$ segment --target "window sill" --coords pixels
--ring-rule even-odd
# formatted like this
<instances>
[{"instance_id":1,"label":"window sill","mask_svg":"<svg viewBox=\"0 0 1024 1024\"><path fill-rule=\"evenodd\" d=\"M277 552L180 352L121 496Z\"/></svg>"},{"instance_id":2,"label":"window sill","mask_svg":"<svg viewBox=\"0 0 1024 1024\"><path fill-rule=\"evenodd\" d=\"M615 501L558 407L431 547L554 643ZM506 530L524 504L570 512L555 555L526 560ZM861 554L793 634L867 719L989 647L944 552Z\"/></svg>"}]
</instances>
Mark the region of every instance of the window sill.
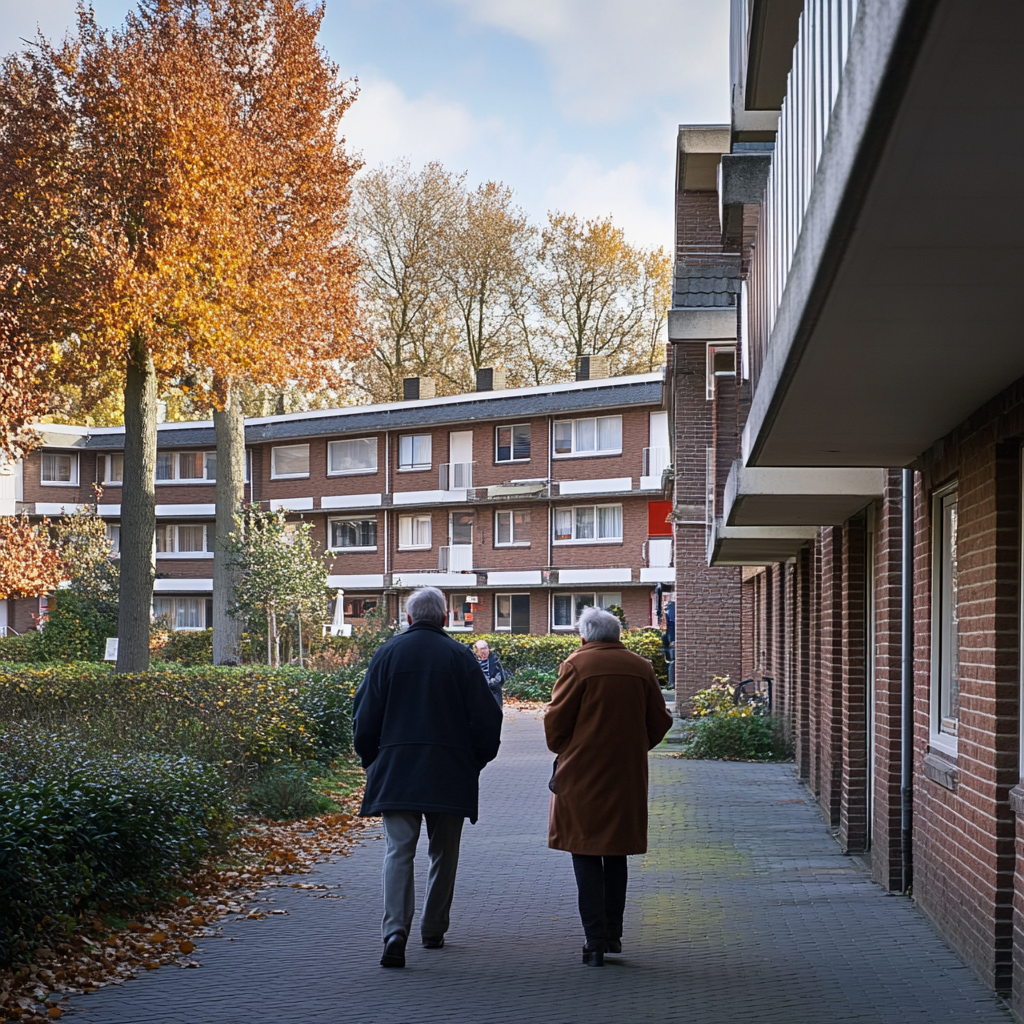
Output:
<instances>
[{"instance_id":1,"label":"window sill","mask_svg":"<svg viewBox=\"0 0 1024 1024\"><path fill-rule=\"evenodd\" d=\"M432 470L432 465L428 464L429 465L399 467L397 471L399 473L409 473L428 472Z\"/></svg>"},{"instance_id":2,"label":"window sill","mask_svg":"<svg viewBox=\"0 0 1024 1024\"><path fill-rule=\"evenodd\" d=\"M160 486L171 485L186 486L216 484L216 480L208 478L196 478L194 479L167 479L155 480L155 485ZM123 482L118 482L109 486L122 486Z\"/></svg>"},{"instance_id":3,"label":"window sill","mask_svg":"<svg viewBox=\"0 0 1024 1024\"><path fill-rule=\"evenodd\" d=\"M174 560L187 559L210 559L214 558L214 552L203 551L205 552L158 552L154 555L156 559L170 559Z\"/></svg>"},{"instance_id":4,"label":"window sill","mask_svg":"<svg viewBox=\"0 0 1024 1024\"><path fill-rule=\"evenodd\" d=\"M956 764L946 758L929 752L923 759L923 768L925 777L931 781L955 793L958 789L959 773Z\"/></svg>"},{"instance_id":5,"label":"window sill","mask_svg":"<svg viewBox=\"0 0 1024 1024\"><path fill-rule=\"evenodd\" d=\"M613 539L594 539L572 540L556 540L552 541L553 546L593 546L598 545L603 546L623 544L623 538L615 538Z\"/></svg>"},{"instance_id":6,"label":"window sill","mask_svg":"<svg viewBox=\"0 0 1024 1024\"><path fill-rule=\"evenodd\" d=\"M619 457L623 454L621 449L616 450L610 450L564 453L552 453L552 460L604 457Z\"/></svg>"},{"instance_id":7,"label":"window sill","mask_svg":"<svg viewBox=\"0 0 1024 1024\"><path fill-rule=\"evenodd\" d=\"M531 547L531 542L514 542L510 543L494 543L494 549L524 548L528 548Z\"/></svg>"},{"instance_id":8,"label":"window sill","mask_svg":"<svg viewBox=\"0 0 1024 1024\"><path fill-rule=\"evenodd\" d=\"M432 550L432 545L420 545L418 546L398 546L397 551L402 552L427 551Z\"/></svg>"},{"instance_id":9,"label":"window sill","mask_svg":"<svg viewBox=\"0 0 1024 1024\"><path fill-rule=\"evenodd\" d=\"M942 755L955 761L958 756L958 746L956 737L949 736L948 734L932 733L929 737L929 749L934 750Z\"/></svg>"},{"instance_id":10,"label":"window sill","mask_svg":"<svg viewBox=\"0 0 1024 1024\"><path fill-rule=\"evenodd\" d=\"M501 460L495 459L493 464L496 466L500 466L522 464L526 464L530 462L531 458Z\"/></svg>"},{"instance_id":11,"label":"window sill","mask_svg":"<svg viewBox=\"0 0 1024 1024\"><path fill-rule=\"evenodd\" d=\"M44 481L40 481L41 486L48 487L80 487L79 483L76 481Z\"/></svg>"},{"instance_id":12,"label":"window sill","mask_svg":"<svg viewBox=\"0 0 1024 1024\"><path fill-rule=\"evenodd\" d=\"M310 479L310 473L304 473L303 474L273 475L270 476L270 481L289 480ZM172 481L176 483L180 481Z\"/></svg>"},{"instance_id":13,"label":"window sill","mask_svg":"<svg viewBox=\"0 0 1024 1024\"><path fill-rule=\"evenodd\" d=\"M377 475L379 471L376 467L372 469L363 469L343 471L330 471L326 474L328 478L337 477L364 475Z\"/></svg>"},{"instance_id":14,"label":"window sill","mask_svg":"<svg viewBox=\"0 0 1024 1024\"><path fill-rule=\"evenodd\" d=\"M351 553L353 554L376 553L378 549L375 545L374 547L355 547L333 548L328 548L326 553L334 555Z\"/></svg>"}]
</instances>

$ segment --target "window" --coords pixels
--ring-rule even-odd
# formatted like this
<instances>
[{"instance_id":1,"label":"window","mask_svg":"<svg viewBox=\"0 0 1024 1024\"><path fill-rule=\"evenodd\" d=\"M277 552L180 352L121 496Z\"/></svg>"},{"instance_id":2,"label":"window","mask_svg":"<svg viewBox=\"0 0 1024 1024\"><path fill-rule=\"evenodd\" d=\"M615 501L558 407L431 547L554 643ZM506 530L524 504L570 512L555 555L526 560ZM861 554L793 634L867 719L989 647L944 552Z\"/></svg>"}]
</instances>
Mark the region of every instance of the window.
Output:
<instances>
[{"instance_id":1,"label":"window","mask_svg":"<svg viewBox=\"0 0 1024 1024\"><path fill-rule=\"evenodd\" d=\"M356 519L335 519L329 520L329 528L330 548L337 550L352 550L375 551L377 543L377 518L373 517Z\"/></svg>"},{"instance_id":2,"label":"window","mask_svg":"<svg viewBox=\"0 0 1024 1024\"><path fill-rule=\"evenodd\" d=\"M211 482L216 479L216 452L193 451L191 452L158 452L156 458L156 481L188 483ZM107 457L111 459L120 458L120 474L116 479L123 480L123 455Z\"/></svg>"},{"instance_id":3,"label":"window","mask_svg":"<svg viewBox=\"0 0 1024 1024\"><path fill-rule=\"evenodd\" d=\"M934 498L933 641L933 739L938 738L938 746L955 744L958 731L959 709L959 633L957 523L958 501L956 489L948 489Z\"/></svg>"},{"instance_id":4,"label":"window","mask_svg":"<svg viewBox=\"0 0 1024 1024\"><path fill-rule=\"evenodd\" d=\"M344 612L346 621L359 620L365 620L369 613L376 609L378 605L378 598L374 596L344 595Z\"/></svg>"},{"instance_id":5,"label":"window","mask_svg":"<svg viewBox=\"0 0 1024 1024\"><path fill-rule=\"evenodd\" d=\"M430 469L432 462L432 443L431 434L423 435L409 435L401 436L399 440L399 470L415 470Z\"/></svg>"},{"instance_id":6,"label":"window","mask_svg":"<svg viewBox=\"0 0 1024 1024\"><path fill-rule=\"evenodd\" d=\"M114 484L120 484L123 480L123 470L124 458L123 453L113 453L103 457L104 468L103 479L103 483Z\"/></svg>"},{"instance_id":7,"label":"window","mask_svg":"<svg viewBox=\"0 0 1024 1024\"><path fill-rule=\"evenodd\" d=\"M271 454L271 479L309 477L309 444L273 447Z\"/></svg>"},{"instance_id":8,"label":"window","mask_svg":"<svg viewBox=\"0 0 1024 1024\"><path fill-rule=\"evenodd\" d=\"M736 345L709 345L707 349L706 380L706 398L710 400L715 398L718 379L725 377L736 377Z\"/></svg>"},{"instance_id":9,"label":"window","mask_svg":"<svg viewBox=\"0 0 1024 1024\"><path fill-rule=\"evenodd\" d=\"M495 599L495 629L499 631L508 631L514 633L530 633L530 594L496 594Z\"/></svg>"},{"instance_id":10,"label":"window","mask_svg":"<svg viewBox=\"0 0 1024 1024\"><path fill-rule=\"evenodd\" d=\"M590 505L555 509L554 516L555 520L554 541L558 543L593 543L622 541L622 504L614 505Z\"/></svg>"},{"instance_id":11,"label":"window","mask_svg":"<svg viewBox=\"0 0 1024 1024\"><path fill-rule=\"evenodd\" d=\"M427 549L431 547L431 517L427 515L400 515L398 519L398 544L400 549Z\"/></svg>"},{"instance_id":12,"label":"window","mask_svg":"<svg viewBox=\"0 0 1024 1024\"><path fill-rule=\"evenodd\" d=\"M530 445L531 439L529 423L496 427L495 456L495 462L529 461L530 457Z\"/></svg>"},{"instance_id":13,"label":"window","mask_svg":"<svg viewBox=\"0 0 1024 1024\"><path fill-rule=\"evenodd\" d=\"M158 556L169 557L206 557L212 554L212 550L207 547L207 527L203 524L163 524L157 526L155 533L156 552ZM213 539L212 534L208 539L212 543Z\"/></svg>"},{"instance_id":14,"label":"window","mask_svg":"<svg viewBox=\"0 0 1024 1024\"><path fill-rule=\"evenodd\" d=\"M531 542L531 510L511 510L509 511L497 511L495 515L494 546L529 546Z\"/></svg>"},{"instance_id":15,"label":"window","mask_svg":"<svg viewBox=\"0 0 1024 1024\"><path fill-rule=\"evenodd\" d=\"M552 618L553 629L575 629L581 614L588 607L598 607L606 610L613 606L621 606L621 592L586 592L582 593L565 593L553 595Z\"/></svg>"},{"instance_id":16,"label":"window","mask_svg":"<svg viewBox=\"0 0 1024 1024\"><path fill-rule=\"evenodd\" d=\"M459 513L450 514L450 544L455 545L472 545L473 539L474 513Z\"/></svg>"},{"instance_id":17,"label":"window","mask_svg":"<svg viewBox=\"0 0 1024 1024\"><path fill-rule=\"evenodd\" d=\"M167 628L175 630L200 630L206 628L205 615L205 599L196 597L172 598L162 597L153 600L153 616L155 620L163 622Z\"/></svg>"},{"instance_id":18,"label":"window","mask_svg":"<svg viewBox=\"0 0 1024 1024\"><path fill-rule=\"evenodd\" d=\"M448 628L452 630L459 630L472 631L474 627L474 611L479 602L478 596L474 594L451 594L449 598L449 617Z\"/></svg>"},{"instance_id":19,"label":"window","mask_svg":"<svg viewBox=\"0 0 1024 1024\"><path fill-rule=\"evenodd\" d=\"M64 453L44 452L41 457L41 483L52 485L78 485L78 453Z\"/></svg>"},{"instance_id":20,"label":"window","mask_svg":"<svg viewBox=\"0 0 1024 1024\"><path fill-rule=\"evenodd\" d=\"M376 437L332 441L328 445L328 475L336 475L362 473L375 473L377 469L377 457L378 445Z\"/></svg>"},{"instance_id":21,"label":"window","mask_svg":"<svg viewBox=\"0 0 1024 1024\"><path fill-rule=\"evenodd\" d=\"M622 445L622 416L613 416L557 421L553 424L553 451L556 456L587 455L620 453Z\"/></svg>"},{"instance_id":22,"label":"window","mask_svg":"<svg viewBox=\"0 0 1024 1024\"><path fill-rule=\"evenodd\" d=\"M106 538L110 546L109 553L111 557L120 555L120 528L119 524L105 523L104 527Z\"/></svg>"}]
</instances>

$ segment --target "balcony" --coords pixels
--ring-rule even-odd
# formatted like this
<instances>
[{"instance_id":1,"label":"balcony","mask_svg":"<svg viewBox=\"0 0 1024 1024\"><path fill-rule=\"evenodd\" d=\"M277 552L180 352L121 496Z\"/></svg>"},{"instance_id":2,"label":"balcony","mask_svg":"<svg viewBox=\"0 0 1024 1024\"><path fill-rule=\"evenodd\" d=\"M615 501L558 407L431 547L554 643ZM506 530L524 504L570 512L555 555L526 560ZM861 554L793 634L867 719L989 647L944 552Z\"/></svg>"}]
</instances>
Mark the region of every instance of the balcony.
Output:
<instances>
[{"instance_id":1,"label":"balcony","mask_svg":"<svg viewBox=\"0 0 1024 1024\"><path fill-rule=\"evenodd\" d=\"M468 489L473 487L473 470L474 462L466 462L462 463L447 463L439 465L439 487L441 491L460 490Z\"/></svg>"},{"instance_id":2,"label":"balcony","mask_svg":"<svg viewBox=\"0 0 1024 1024\"><path fill-rule=\"evenodd\" d=\"M473 571L473 546L469 544L454 544L438 548L438 571L445 573L467 573Z\"/></svg>"},{"instance_id":3,"label":"balcony","mask_svg":"<svg viewBox=\"0 0 1024 1024\"><path fill-rule=\"evenodd\" d=\"M664 472L671 464L671 449L667 447L648 447L643 449L643 460L640 490L661 490L663 485Z\"/></svg>"}]
</instances>

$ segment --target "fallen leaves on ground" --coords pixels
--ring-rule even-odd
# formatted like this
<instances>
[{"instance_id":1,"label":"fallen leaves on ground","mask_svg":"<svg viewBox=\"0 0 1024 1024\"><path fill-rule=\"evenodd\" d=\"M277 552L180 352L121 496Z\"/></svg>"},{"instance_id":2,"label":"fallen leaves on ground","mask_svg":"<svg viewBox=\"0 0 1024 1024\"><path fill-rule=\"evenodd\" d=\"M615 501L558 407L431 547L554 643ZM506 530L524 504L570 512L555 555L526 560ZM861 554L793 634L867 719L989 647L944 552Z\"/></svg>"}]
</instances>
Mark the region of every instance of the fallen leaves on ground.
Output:
<instances>
[{"instance_id":1,"label":"fallen leaves on ground","mask_svg":"<svg viewBox=\"0 0 1024 1024\"><path fill-rule=\"evenodd\" d=\"M66 941L38 948L31 963L16 963L11 970L0 970L0 1019L41 1022L58 1019L65 1013L60 1005L69 995L87 993L112 984L119 985L141 972L173 964L184 970L202 966L193 956L197 940L221 935L220 922L232 915L237 920L255 921L288 913L266 905L273 901L263 896L263 906L253 906L258 893L277 886L326 892L328 886L309 883L286 883L282 876L309 874L314 864L347 854L362 832L355 814L362 796L361 789L337 801L342 811L306 820L280 822L259 818L240 819L240 832L227 861L211 862L178 885L183 891L172 903L158 906L151 901L138 904L133 920L112 919L107 906L96 916L84 916Z\"/></svg>"}]
</instances>

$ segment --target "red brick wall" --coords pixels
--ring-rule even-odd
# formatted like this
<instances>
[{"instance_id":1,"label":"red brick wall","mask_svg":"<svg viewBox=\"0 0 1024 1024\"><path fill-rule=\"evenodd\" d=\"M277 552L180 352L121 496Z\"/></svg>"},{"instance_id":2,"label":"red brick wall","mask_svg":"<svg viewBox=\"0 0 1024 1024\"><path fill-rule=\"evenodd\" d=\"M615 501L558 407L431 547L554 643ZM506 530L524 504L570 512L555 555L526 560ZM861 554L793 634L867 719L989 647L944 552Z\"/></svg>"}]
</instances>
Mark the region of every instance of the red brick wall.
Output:
<instances>
[{"instance_id":1,"label":"red brick wall","mask_svg":"<svg viewBox=\"0 0 1024 1024\"><path fill-rule=\"evenodd\" d=\"M842 528L828 527L821 530L820 659L819 668L820 702L820 752L819 802L831 825L838 828L840 821L841 795L843 765L843 727L842 690L843 674L842 595L843 591L842 568L843 537Z\"/></svg>"},{"instance_id":2,"label":"red brick wall","mask_svg":"<svg viewBox=\"0 0 1024 1024\"><path fill-rule=\"evenodd\" d=\"M792 717L796 767L799 777L806 782L810 782L812 758L811 754L810 707L810 639L812 576L812 550L805 546L797 557L794 574L794 599L793 702Z\"/></svg>"},{"instance_id":3,"label":"red brick wall","mask_svg":"<svg viewBox=\"0 0 1024 1024\"><path fill-rule=\"evenodd\" d=\"M719 218L717 190L678 190L676 201L676 259L698 266L702 261L701 253L717 253L722 251L721 226ZM694 253L694 248L700 252Z\"/></svg>"},{"instance_id":4,"label":"red brick wall","mask_svg":"<svg viewBox=\"0 0 1024 1024\"><path fill-rule=\"evenodd\" d=\"M868 720L866 664L866 531L864 519L859 517L847 522L842 529L842 563L843 583L841 600L842 614L842 732L843 764L840 799L840 840L846 852L864 852L867 847Z\"/></svg>"}]
</instances>

